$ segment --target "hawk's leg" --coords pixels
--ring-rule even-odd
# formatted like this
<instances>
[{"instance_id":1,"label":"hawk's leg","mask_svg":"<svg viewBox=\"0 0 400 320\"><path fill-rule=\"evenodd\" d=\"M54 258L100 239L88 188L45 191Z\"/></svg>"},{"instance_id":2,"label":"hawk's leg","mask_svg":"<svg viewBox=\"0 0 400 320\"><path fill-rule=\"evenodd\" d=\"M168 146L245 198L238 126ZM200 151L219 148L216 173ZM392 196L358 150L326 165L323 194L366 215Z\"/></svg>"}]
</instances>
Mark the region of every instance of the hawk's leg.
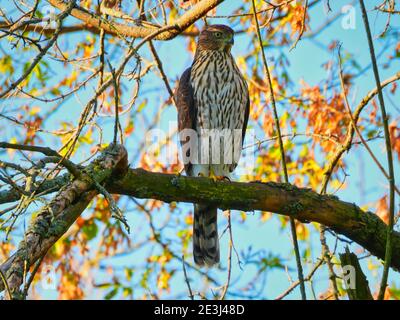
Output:
<instances>
[{"instance_id":1,"label":"hawk's leg","mask_svg":"<svg viewBox=\"0 0 400 320\"><path fill-rule=\"evenodd\" d=\"M227 176L221 175L217 175L215 174L213 169L211 167L210 172L209 178L211 178L214 182L221 181L231 182L231 179Z\"/></svg>"}]
</instances>

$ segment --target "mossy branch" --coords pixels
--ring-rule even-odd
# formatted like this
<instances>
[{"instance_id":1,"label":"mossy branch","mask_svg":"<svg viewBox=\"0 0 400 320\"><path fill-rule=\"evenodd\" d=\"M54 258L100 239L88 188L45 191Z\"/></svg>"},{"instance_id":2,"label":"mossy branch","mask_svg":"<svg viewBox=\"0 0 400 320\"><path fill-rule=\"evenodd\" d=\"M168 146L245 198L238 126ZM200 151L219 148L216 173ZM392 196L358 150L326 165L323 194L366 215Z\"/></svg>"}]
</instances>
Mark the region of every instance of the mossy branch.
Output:
<instances>
[{"instance_id":1,"label":"mossy branch","mask_svg":"<svg viewBox=\"0 0 400 320\"><path fill-rule=\"evenodd\" d=\"M1 273L5 275L5 281L0 282L0 291L4 290L4 286L7 284L9 288L7 297L11 299L19 299L24 297L20 289L24 279L24 270L28 270L38 260L44 257L47 252L56 242L60 237L66 233L69 228L87 207L92 199L100 192L98 185L102 184L113 176L117 175L125 171L128 165L127 160L127 152L121 145L111 145L103 151L99 157L83 170L79 173L79 178L69 182L62 187L51 201L40 209L25 233L24 238L20 243L16 252L0 266Z\"/></svg>"},{"instance_id":2,"label":"mossy branch","mask_svg":"<svg viewBox=\"0 0 400 320\"><path fill-rule=\"evenodd\" d=\"M211 179L188 177L172 174L154 173L139 169L127 169L126 159L118 163L110 164L120 172L124 171L120 178L111 180L111 170L105 170L101 162L89 165L99 174L94 176L98 182L109 181L103 186L111 194L128 195L137 198L155 199L167 202L211 203L222 209L230 209L246 211L267 211L295 218L305 223L313 221L322 224L336 232L345 236L354 241L380 259L384 259L387 230L386 224L374 213L361 210L357 205L339 200L336 196L324 195L319 194L309 189L299 188L287 183L235 182L215 181ZM83 211L91 200L99 191L90 185L86 192L80 192L68 206L57 210L57 217L45 228L52 231L41 236L41 246L21 246L25 250L20 250L0 266L3 273L9 276L15 257L28 256L30 266L56 242ZM393 232L393 254L391 265L394 269L400 269L400 232ZM58 200L63 189L54 197ZM5 290L3 285L0 281L0 290Z\"/></svg>"},{"instance_id":3,"label":"mossy branch","mask_svg":"<svg viewBox=\"0 0 400 320\"><path fill-rule=\"evenodd\" d=\"M217 206L222 209L233 209L245 211L266 211L289 216L304 222L317 222L354 241L380 259L384 259L387 226L376 214L364 211L355 204L339 200L336 196L318 194L310 189L301 188L285 183L234 182L214 181L207 178L198 178L167 174L149 172L142 169L130 169L122 180L106 186L107 190L111 193L127 195L139 198L149 198L169 202L209 203ZM391 266L396 269L400 269L400 232L393 232L393 259Z\"/></svg>"}]
</instances>

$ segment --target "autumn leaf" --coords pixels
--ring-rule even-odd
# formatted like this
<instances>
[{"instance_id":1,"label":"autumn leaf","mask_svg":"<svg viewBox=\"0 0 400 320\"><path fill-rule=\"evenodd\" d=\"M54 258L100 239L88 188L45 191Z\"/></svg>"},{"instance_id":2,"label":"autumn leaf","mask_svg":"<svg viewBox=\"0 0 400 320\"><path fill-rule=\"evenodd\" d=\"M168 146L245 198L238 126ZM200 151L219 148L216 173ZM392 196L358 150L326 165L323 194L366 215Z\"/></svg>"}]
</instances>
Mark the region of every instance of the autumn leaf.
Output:
<instances>
[{"instance_id":1,"label":"autumn leaf","mask_svg":"<svg viewBox=\"0 0 400 320\"><path fill-rule=\"evenodd\" d=\"M376 205L376 213L378 217L380 217L387 225L389 222L389 218L390 218L389 214L388 205L388 196L386 195L379 199Z\"/></svg>"}]
</instances>

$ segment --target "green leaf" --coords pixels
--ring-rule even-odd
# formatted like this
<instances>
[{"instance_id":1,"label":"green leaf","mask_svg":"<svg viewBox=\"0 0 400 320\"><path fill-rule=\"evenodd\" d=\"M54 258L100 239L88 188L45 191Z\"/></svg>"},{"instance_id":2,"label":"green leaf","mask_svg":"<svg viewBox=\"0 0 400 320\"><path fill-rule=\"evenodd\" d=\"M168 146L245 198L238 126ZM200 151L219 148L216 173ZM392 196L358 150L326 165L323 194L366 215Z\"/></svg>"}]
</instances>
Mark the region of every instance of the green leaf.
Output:
<instances>
[{"instance_id":1,"label":"green leaf","mask_svg":"<svg viewBox=\"0 0 400 320\"><path fill-rule=\"evenodd\" d=\"M138 106L137 111L139 113L142 111L147 104L147 99L146 99Z\"/></svg>"},{"instance_id":2,"label":"green leaf","mask_svg":"<svg viewBox=\"0 0 400 320\"><path fill-rule=\"evenodd\" d=\"M130 281L132 277L133 273L133 270L131 269L126 268L124 269L125 275L128 281Z\"/></svg>"},{"instance_id":3,"label":"green leaf","mask_svg":"<svg viewBox=\"0 0 400 320\"><path fill-rule=\"evenodd\" d=\"M104 298L106 300L110 300L114 297L115 297L118 292L118 289L120 288L114 288L114 289L107 293Z\"/></svg>"},{"instance_id":4,"label":"green leaf","mask_svg":"<svg viewBox=\"0 0 400 320\"><path fill-rule=\"evenodd\" d=\"M82 231L84 233L88 240L91 240L96 237L96 236L98 232L98 228L96 224L97 223L91 222L93 223L88 223L83 226Z\"/></svg>"},{"instance_id":5,"label":"green leaf","mask_svg":"<svg viewBox=\"0 0 400 320\"><path fill-rule=\"evenodd\" d=\"M377 135L378 131L379 130L371 130L367 132L367 138L370 138L368 139L375 137Z\"/></svg>"},{"instance_id":6,"label":"green leaf","mask_svg":"<svg viewBox=\"0 0 400 320\"><path fill-rule=\"evenodd\" d=\"M8 55L1 58L0 59L0 73L8 73L10 74L14 72L14 69L12 63L12 58Z\"/></svg>"},{"instance_id":7,"label":"green leaf","mask_svg":"<svg viewBox=\"0 0 400 320\"><path fill-rule=\"evenodd\" d=\"M133 292L132 288L128 287L125 287L123 290L123 297L125 298L132 294Z\"/></svg>"}]
</instances>

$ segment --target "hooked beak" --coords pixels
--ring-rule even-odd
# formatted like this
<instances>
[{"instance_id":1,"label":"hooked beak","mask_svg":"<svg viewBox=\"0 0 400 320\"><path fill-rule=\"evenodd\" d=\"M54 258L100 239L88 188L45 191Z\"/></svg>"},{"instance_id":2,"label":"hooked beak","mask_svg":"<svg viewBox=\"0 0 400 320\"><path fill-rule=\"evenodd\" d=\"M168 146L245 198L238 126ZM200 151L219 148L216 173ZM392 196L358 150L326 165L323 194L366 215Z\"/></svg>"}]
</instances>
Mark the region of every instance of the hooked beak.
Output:
<instances>
[{"instance_id":1,"label":"hooked beak","mask_svg":"<svg viewBox=\"0 0 400 320\"><path fill-rule=\"evenodd\" d=\"M234 44L234 38L232 35L232 38L228 41L228 45L229 43L232 47Z\"/></svg>"}]
</instances>

